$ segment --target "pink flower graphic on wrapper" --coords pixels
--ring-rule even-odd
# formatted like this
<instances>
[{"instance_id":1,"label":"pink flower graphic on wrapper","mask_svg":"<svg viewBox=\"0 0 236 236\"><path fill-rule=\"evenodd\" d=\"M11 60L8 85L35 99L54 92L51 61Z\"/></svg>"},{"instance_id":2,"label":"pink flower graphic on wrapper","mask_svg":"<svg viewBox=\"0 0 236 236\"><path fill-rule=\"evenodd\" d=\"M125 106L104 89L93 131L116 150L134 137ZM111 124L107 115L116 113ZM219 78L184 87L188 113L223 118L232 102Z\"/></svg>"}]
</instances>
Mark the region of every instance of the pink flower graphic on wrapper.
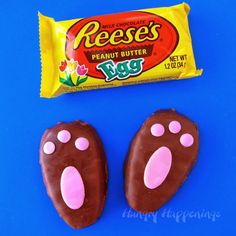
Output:
<instances>
[{"instance_id":1,"label":"pink flower graphic on wrapper","mask_svg":"<svg viewBox=\"0 0 236 236\"><path fill-rule=\"evenodd\" d=\"M78 76L82 76L86 75L87 71L88 73L88 68L85 67L85 65L78 65L76 69L76 72Z\"/></svg>"}]
</instances>

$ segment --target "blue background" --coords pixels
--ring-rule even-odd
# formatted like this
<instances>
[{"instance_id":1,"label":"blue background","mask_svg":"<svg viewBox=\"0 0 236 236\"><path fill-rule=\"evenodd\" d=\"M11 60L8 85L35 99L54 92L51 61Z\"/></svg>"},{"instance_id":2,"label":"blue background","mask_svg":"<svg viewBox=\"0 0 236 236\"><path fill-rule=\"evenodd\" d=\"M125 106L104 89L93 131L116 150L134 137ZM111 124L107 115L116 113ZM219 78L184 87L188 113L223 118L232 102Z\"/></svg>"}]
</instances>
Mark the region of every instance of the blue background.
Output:
<instances>
[{"instance_id":1,"label":"blue background","mask_svg":"<svg viewBox=\"0 0 236 236\"><path fill-rule=\"evenodd\" d=\"M0 178L0 235L41 235L118 235L130 234L135 235L149 234L162 235L188 235L236 233L235 218L236 195L235 174L236 167L235 140L235 118L236 114L235 103L236 78L235 47L236 30L235 23L235 1L231 0L218 1L212 0L203 1L195 0L187 1L191 6L190 23L196 60L198 68L204 68L204 74L198 78L187 80L167 82L85 92L66 95L53 99L39 99L40 75L40 62L38 36L38 25L37 10L59 20L153 7L173 5L181 2L176 0L126 0L54 1L0 1L0 54L1 77L0 94L0 143L1 147ZM150 215L145 219L143 215L126 213L129 209L124 196L123 187L122 167L129 144L134 134L148 115L160 108L174 108L190 117L199 125L201 142L199 160L188 179L180 190L157 214L156 220ZM95 126L104 143L107 155L109 170L109 190L104 212L96 224L79 231L69 228L58 215L46 193L42 179L39 161L39 143L44 130L59 121L70 121L81 118ZM164 212L170 210L176 214L205 212L216 215L216 219L204 216L200 219L193 216L186 219L172 215L167 216Z\"/></svg>"}]
</instances>

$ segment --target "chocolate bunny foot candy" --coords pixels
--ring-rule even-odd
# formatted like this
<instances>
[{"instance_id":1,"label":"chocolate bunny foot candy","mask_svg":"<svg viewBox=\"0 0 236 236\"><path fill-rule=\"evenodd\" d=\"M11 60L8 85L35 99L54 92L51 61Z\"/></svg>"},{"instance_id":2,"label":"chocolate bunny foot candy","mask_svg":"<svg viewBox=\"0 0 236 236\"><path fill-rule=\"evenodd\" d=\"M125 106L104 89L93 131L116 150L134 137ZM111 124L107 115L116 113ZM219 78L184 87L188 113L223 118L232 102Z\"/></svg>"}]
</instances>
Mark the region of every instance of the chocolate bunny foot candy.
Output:
<instances>
[{"instance_id":1,"label":"chocolate bunny foot candy","mask_svg":"<svg viewBox=\"0 0 236 236\"><path fill-rule=\"evenodd\" d=\"M42 170L44 182L46 186L47 192L60 216L62 217L67 224L74 228L82 228L94 223L100 215L103 209L106 197L107 189L107 166L104 149L101 141L94 128L86 123L79 121L68 123L59 123L53 127L46 130L42 138L40 148L40 162Z\"/></svg>"},{"instance_id":2,"label":"chocolate bunny foot candy","mask_svg":"<svg viewBox=\"0 0 236 236\"><path fill-rule=\"evenodd\" d=\"M199 139L197 126L185 116L181 115L174 110L159 110L148 118L134 137L129 150L125 165L125 192L129 205L134 209L140 212L146 213L154 211L158 209L164 204L176 193L187 177L197 159Z\"/></svg>"}]
</instances>

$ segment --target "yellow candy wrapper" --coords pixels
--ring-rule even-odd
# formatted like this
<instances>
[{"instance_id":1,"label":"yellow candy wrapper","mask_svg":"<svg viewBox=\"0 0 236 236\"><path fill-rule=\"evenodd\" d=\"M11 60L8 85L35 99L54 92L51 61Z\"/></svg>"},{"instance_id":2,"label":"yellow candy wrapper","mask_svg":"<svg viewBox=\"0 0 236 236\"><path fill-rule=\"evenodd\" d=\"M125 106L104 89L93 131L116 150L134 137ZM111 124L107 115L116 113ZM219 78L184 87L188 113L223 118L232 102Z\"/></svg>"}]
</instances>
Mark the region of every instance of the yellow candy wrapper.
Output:
<instances>
[{"instance_id":1,"label":"yellow candy wrapper","mask_svg":"<svg viewBox=\"0 0 236 236\"><path fill-rule=\"evenodd\" d=\"M188 20L189 6L185 3L169 7L139 10L121 13L62 21L56 21L52 18L44 16L39 13L40 43L42 70L41 87L40 96L48 98L59 96L64 93L101 88L108 88L127 85L158 81L188 78L201 75L202 70L197 70L194 57L191 38L189 30Z\"/></svg>"}]
</instances>

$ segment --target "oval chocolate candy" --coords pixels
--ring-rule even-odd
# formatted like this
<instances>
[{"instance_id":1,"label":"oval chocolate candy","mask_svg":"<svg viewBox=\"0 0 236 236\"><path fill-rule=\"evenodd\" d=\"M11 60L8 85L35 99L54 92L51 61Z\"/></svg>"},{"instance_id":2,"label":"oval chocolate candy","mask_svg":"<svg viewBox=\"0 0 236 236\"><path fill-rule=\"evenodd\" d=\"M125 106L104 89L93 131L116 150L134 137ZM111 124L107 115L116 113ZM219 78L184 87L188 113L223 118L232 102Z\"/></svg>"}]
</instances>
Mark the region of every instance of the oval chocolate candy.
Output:
<instances>
[{"instance_id":1,"label":"oval chocolate candy","mask_svg":"<svg viewBox=\"0 0 236 236\"><path fill-rule=\"evenodd\" d=\"M157 210L171 198L177 191L187 177L197 159L199 140L198 130L196 125L186 117L178 113L174 110L160 110L149 117L144 123L133 139L129 151L125 164L125 194L129 204L132 208L140 212L145 213L151 212Z\"/></svg>"},{"instance_id":2,"label":"oval chocolate candy","mask_svg":"<svg viewBox=\"0 0 236 236\"><path fill-rule=\"evenodd\" d=\"M77 121L69 123L59 123L53 127L46 130L42 138L40 148L40 161L44 182L46 186L47 192L59 214L67 224L74 228L82 228L92 224L98 219L103 209L106 197L107 189L107 166L104 149L101 140L93 127L81 121Z\"/></svg>"}]
</instances>

